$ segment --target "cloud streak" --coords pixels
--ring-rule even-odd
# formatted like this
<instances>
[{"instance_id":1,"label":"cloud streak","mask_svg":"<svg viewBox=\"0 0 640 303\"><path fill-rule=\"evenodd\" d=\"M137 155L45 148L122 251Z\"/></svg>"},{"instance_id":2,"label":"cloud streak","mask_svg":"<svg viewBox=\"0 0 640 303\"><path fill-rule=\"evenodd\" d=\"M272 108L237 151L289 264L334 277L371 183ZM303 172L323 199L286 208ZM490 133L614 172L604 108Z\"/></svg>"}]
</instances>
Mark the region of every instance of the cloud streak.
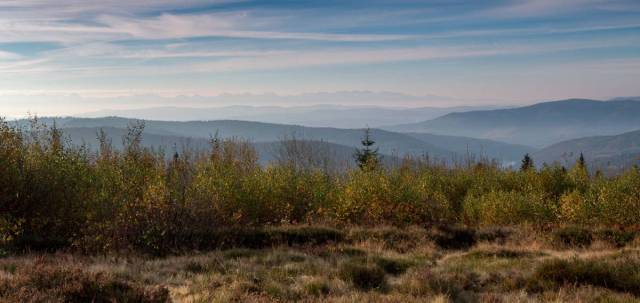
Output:
<instances>
[{"instance_id":1,"label":"cloud streak","mask_svg":"<svg viewBox=\"0 0 640 303\"><path fill-rule=\"evenodd\" d=\"M281 39L349 42L373 42L416 39L416 35L384 34L340 34L309 32L293 32L266 30L256 30L247 28L246 24L252 24L254 21L244 13L234 14L181 15L165 14L149 18L131 18L108 15L102 15L96 18L97 25L90 25L77 23L73 24L61 21L0 21L0 42L51 41L51 42L70 43L120 40L130 39L159 40L204 37L217 37L259 39Z\"/></svg>"},{"instance_id":2,"label":"cloud streak","mask_svg":"<svg viewBox=\"0 0 640 303\"><path fill-rule=\"evenodd\" d=\"M438 69L452 68L465 75L476 75L472 64L495 62L491 72L499 73L515 66L527 69L552 64L575 66L613 59L628 60L637 58L640 42L639 2L632 0L516 0L494 1L392 1L307 2L303 4L288 2L173 0L122 0L100 1L74 0L0 0L0 90L17 88L46 89L141 89L159 88L201 91L214 86L216 90L264 89L262 81L292 91L324 86L327 81L343 89L370 89L389 84L385 89L409 90L413 93L428 89L424 83L441 81ZM480 87L485 80L465 78L466 84L455 82L461 78L452 73L438 85L455 92L460 87Z\"/></svg>"}]
</instances>

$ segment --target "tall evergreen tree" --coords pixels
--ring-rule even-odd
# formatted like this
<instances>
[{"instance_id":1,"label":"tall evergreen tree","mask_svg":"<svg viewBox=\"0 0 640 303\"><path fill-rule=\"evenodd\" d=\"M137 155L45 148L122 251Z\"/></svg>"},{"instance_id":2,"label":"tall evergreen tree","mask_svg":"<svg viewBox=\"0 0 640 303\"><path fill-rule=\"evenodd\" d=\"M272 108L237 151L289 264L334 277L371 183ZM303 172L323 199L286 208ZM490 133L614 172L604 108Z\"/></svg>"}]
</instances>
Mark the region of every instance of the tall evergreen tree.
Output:
<instances>
[{"instance_id":1,"label":"tall evergreen tree","mask_svg":"<svg viewBox=\"0 0 640 303\"><path fill-rule=\"evenodd\" d=\"M521 171L527 171L532 168L534 167L534 165L532 157L527 153L528 154L525 154L521 162Z\"/></svg>"},{"instance_id":2,"label":"tall evergreen tree","mask_svg":"<svg viewBox=\"0 0 640 303\"><path fill-rule=\"evenodd\" d=\"M378 152L378 148L372 148L375 143L371 138L370 132L370 128L366 128L364 136L361 142L363 148L356 150L354 156L358 165L362 169L369 168L373 168L377 166L379 159Z\"/></svg>"},{"instance_id":3,"label":"tall evergreen tree","mask_svg":"<svg viewBox=\"0 0 640 303\"><path fill-rule=\"evenodd\" d=\"M585 159L583 153L580 153L579 160L578 158L577 165L578 165L583 168L586 167Z\"/></svg>"}]
</instances>

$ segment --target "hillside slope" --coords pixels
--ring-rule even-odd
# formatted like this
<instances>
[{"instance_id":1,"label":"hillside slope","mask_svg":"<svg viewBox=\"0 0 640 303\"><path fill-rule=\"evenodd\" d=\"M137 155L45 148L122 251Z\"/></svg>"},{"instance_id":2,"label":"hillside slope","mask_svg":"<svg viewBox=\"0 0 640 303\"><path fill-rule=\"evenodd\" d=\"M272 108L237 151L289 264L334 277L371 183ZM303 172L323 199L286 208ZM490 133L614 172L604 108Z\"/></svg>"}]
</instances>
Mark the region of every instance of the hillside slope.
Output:
<instances>
[{"instance_id":1,"label":"hillside slope","mask_svg":"<svg viewBox=\"0 0 640 303\"><path fill-rule=\"evenodd\" d=\"M474 111L462 113L453 113L425 122L392 126L384 128L392 131L415 132L423 132L448 135L464 136L497 140L505 142L540 147L566 140L587 136L610 135L622 133L640 128L640 102L633 100L603 101L580 99L567 100L539 103L534 105L516 108L482 111Z\"/></svg>"},{"instance_id":2,"label":"hillside slope","mask_svg":"<svg viewBox=\"0 0 640 303\"><path fill-rule=\"evenodd\" d=\"M640 164L640 130L639 130L616 135L587 137L560 142L540 150L533 154L534 160L538 163L550 163L557 162L567 165L572 165L582 152L588 163L600 169L618 169L630 166L634 164Z\"/></svg>"},{"instance_id":3,"label":"hillside slope","mask_svg":"<svg viewBox=\"0 0 640 303\"><path fill-rule=\"evenodd\" d=\"M321 141L351 147L359 147L363 133L362 129L317 128L294 125L275 124L255 122L228 120L177 122L146 120L145 125L145 133L154 135L208 139L217 134L224 139L233 137L245 139L254 143L271 142L294 138ZM439 158L451 158L453 152L420 140L409 135L376 129L371 129L371 135L376 141L381 153L391 155L421 155L426 153ZM129 125L136 122L136 120L116 117L106 118L49 118L39 119L43 123L51 125L55 122L57 126L64 129L71 128L112 128L124 130ZM22 124L27 123L23 119Z\"/></svg>"},{"instance_id":4,"label":"hillside slope","mask_svg":"<svg viewBox=\"0 0 640 303\"><path fill-rule=\"evenodd\" d=\"M302 154L296 155L304 158L303 161L312 161L324 164L332 169L343 168L354 165L353 156L354 148L322 141L309 141L297 140L295 148ZM155 134L143 132L141 144L145 147L164 152L167 157L171 157L176 152L182 154L185 149L195 152L209 151L211 147L209 139ZM122 138L128 134L126 129L110 127L90 128L78 127L62 128L64 138L69 140L71 144L85 146L91 150L96 150L100 144L97 138L101 129L116 150L121 150L123 146ZM282 141L250 143L255 149L260 163L265 164L273 162L283 158L286 151ZM382 155L386 158L391 158L387 155Z\"/></svg>"},{"instance_id":5,"label":"hillside slope","mask_svg":"<svg viewBox=\"0 0 640 303\"><path fill-rule=\"evenodd\" d=\"M237 106L192 108L184 107L158 107L138 109L118 110L103 110L82 115L82 117L95 118L113 116L150 120L173 121L218 120L237 120L284 124L293 124L314 127L359 128L422 121L435 118L453 112L463 112L472 110L489 109L496 108L489 106L427 107L409 108L393 108L373 106L348 106L326 105L316 105L314 106L297 106L291 107L269 106Z\"/></svg>"},{"instance_id":6,"label":"hillside slope","mask_svg":"<svg viewBox=\"0 0 640 303\"><path fill-rule=\"evenodd\" d=\"M479 139L467 137L438 135L427 133L405 133L423 141L454 152L461 157L470 154L476 157L483 157L493 159L501 159L507 162L519 161L525 154L533 152L535 148L528 146L515 144L511 144L487 139Z\"/></svg>"}]
</instances>

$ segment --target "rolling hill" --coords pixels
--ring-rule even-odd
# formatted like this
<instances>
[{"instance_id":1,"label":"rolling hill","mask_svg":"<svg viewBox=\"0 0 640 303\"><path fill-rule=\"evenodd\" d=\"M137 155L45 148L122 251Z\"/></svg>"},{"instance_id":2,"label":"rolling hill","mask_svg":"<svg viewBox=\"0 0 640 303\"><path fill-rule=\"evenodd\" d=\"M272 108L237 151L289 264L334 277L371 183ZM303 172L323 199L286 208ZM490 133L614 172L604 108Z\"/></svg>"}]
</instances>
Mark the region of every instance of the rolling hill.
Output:
<instances>
[{"instance_id":1,"label":"rolling hill","mask_svg":"<svg viewBox=\"0 0 640 303\"><path fill-rule=\"evenodd\" d=\"M354 148L322 141L311 141L299 140L295 142L297 149L303 151L312 151L314 155L304 154L305 161L326 162L324 164L331 168L348 167L353 164L353 156ZM210 139L154 134L146 132L142 136L141 146L164 152L169 158L177 151L180 155L186 149L196 153L211 150ZM91 150L97 150L99 143L97 138L100 130L104 131L115 149L120 150L123 146L122 138L127 135L127 130L122 128L106 127L71 127L62 129L64 138L70 140L71 144L85 146ZM279 160L284 147L282 141L251 143L255 149L260 163L265 164Z\"/></svg>"},{"instance_id":2,"label":"rolling hill","mask_svg":"<svg viewBox=\"0 0 640 303\"><path fill-rule=\"evenodd\" d=\"M216 133L223 138L236 137L248 140L264 151L270 149L277 142L287 139L296 138L331 145L331 150L339 152L337 157L343 160L351 157L354 148L359 147L363 133L362 129L347 129L306 127L302 126L230 120L177 122L149 120L145 122L145 145L150 146L162 147L166 150L173 150L174 146L187 145L198 148L207 145L208 140ZM525 152L530 152L533 148L488 140L425 134L408 134L372 129L372 135L381 153L389 156L418 155L429 154L432 158L445 159L462 159L468 155L483 156L508 162L519 160ZM120 138L126 133L125 128L138 120L114 117L105 118L39 118L42 123L52 125L55 120L56 125L70 134L74 143L82 143L97 144L96 132L103 127L113 139L114 146L120 144ZM19 120L18 123L25 125L27 120ZM261 155L261 159L269 158Z\"/></svg>"},{"instance_id":3,"label":"rolling hill","mask_svg":"<svg viewBox=\"0 0 640 303\"><path fill-rule=\"evenodd\" d=\"M565 141L557 143L533 153L534 160L538 163L549 163L558 162L564 165L570 166L574 164L580 153L584 154L585 158L590 165L596 168L604 170L617 170L631 166L635 164L640 164L640 130L639 130L616 135L587 137Z\"/></svg>"},{"instance_id":4,"label":"rolling hill","mask_svg":"<svg viewBox=\"0 0 640 303\"><path fill-rule=\"evenodd\" d=\"M383 125L411 122L418 122L438 117L453 112L463 112L473 110L496 108L488 106L430 107L406 108L394 108L374 106L348 106L326 105L315 105L313 106L293 106L289 107L275 106L236 106L192 108L188 107L155 107L139 109L117 110L102 110L81 115L83 117L95 118L100 117L113 116L151 120L171 121L218 120L236 120L284 124L293 124L314 127L359 128L368 127L377 127Z\"/></svg>"},{"instance_id":5,"label":"rolling hill","mask_svg":"<svg viewBox=\"0 0 640 303\"><path fill-rule=\"evenodd\" d=\"M208 139L217 133L221 137L227 138L232 137L242 138L255 143L278 141L293 137L306 140L321 140L331 143L347 146L355 147L359 146L363 131L359 129L347 129L306 127L302 126L231 120L203 121L193 121L185 122L145 120L145 133L165 136L169 136ZM419 154L428 153L433 156L447 158L451 156L452 152L405 134L397 133L372 128L372 135L378 142L377 146L383 154ZM95 128L108 127L120 129L125 129L137 120L115 117L106 118L45 118L40 121L47 124L53 124L54 119L57 126L61 128Z\"/></svg>"},{"instance_id":6,"label":"rolling hill","mask_svg":"<svg viewBox=\"0 0 640 303\"><path fill-rule=\"evenodd\" d=\"M474 154L474 156L491 158L492 159L501 159L505 162L511 162L518 161L522 158L524 154L533 152L535 148L529 146L505 143L493 140L454 136L437 135L426 133L405 133L423 141L454 152L463 157L469 154Z\"/></svg>"},{"instance_id":7,"label":"rolling hill","mask_svg":"<svg viewBox=\"0 0 640 303\"><path fill-rule=\"evenodd\" d=\"M412 123L386 127L384 129L403 132L422 132L446 135L463 136L496 140L511 143L540 147L566 140L587 136L610 135L622 133L640 128L640 102L634 99L621 99L610 101L602 101L582 99L570 99L566 100L540 103L529 106L506 109L475 111L448 114L438 118L418 123Z\"/></svg>"}]
</instances>

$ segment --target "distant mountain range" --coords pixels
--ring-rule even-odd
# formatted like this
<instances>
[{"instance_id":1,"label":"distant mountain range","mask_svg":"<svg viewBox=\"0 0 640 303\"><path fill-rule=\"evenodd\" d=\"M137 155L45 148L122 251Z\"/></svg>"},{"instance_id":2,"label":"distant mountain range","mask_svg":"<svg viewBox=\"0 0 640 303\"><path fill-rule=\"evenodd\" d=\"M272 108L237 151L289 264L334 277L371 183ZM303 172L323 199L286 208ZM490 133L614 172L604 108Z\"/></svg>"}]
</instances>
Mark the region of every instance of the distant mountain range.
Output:
<instances>
[{"instance_id":1,"label":"distant mountain range","mask_svg":"<svg viewBox=\"0 0 640 303\"><path fill-rule=\"evenodd\" d=\"M484 139L478 139L466 137L438 135L423 133L406 133L409 135L423 141L428 142L453 152L464 158L468 155L472 155L475 157L486 157L496 159L501 159L505 161L516 161L522 158L524 154L533 152L535 149L529 146L505 143L497 141Z\"/></svg>"},{"instance_id":2,"label":"distant mountain range","mask_svg":"<svg viewBox=\"0 0 640 303\"><path fill-rule=\"evenodd\" d=\"M64 116L68 115L89 117L118 116L156 120L179 120L183 121L204 120L249 120L263 122L292 123L310 126L359 127L367 123L371 126L377 126L375 118L353 126L322 124L305 124L304 121L314 116L292 116L290 121L280 121L248 119L243 110L249 108L249 115L260 114L260 109L266 109L266 114L270 114L269 108L285 112L292 108L317 107L326 108L330 106L338 109L371 107L386 108L393 107L398 109L428 107L459 107L459 111L465 106L471 104L503 104L505 100L463 99L429 94L415 95L393 92L360 90L362 91L345 91L323 92L293 94L253 93L206 95L181 95L121 92L108 96L97 93L88 92L81 94L59 92L51 93L31 93L27 94L9 93L1 95L4 100L11 100L12 107L4 107L6 112L0 114L21 117L28 113L36 114L40 116ZM177 116L180 112L169 112L169 116L163 115L163 109L171 109L177 107L198 110L181 117ZM219 108L230 107L239 106L241 116L236 116L238 112L231 112L234 116L218 115ZM128 112L136 108L161 108L160 112L142 110L134 116ZM393 124L414 122L414 120L403 120L384 123ZM33 111L35 104L41 104L38 108L44 112ZM432 116L423 116L417 122L432 118ZM472 106L478 109L496 108L495 106L481 107ZM68 112L71 108L83 112ZM98 113L83 115L84 113L97 111ZM194 112L197 116L190 116ZM257 109L252 111L251 106Z\"/></svg>"},{"instance_id":3,"label":"distant mountain range","mask_svg":"<svg viewBox=\"0 0 640 303\"><path fill-rule=\"evenodd\" d=\"M81 115L81 117L104 117L113 116L151 120L174 121L188 121L237 120L284 124L292 124L315 127L353 128L376 127L383 125L411 122L418 122L438 117L453 112L463 112L475 110L499 108L495 106L475 106L441 107L395 108L372 106L348 106L326 105L316 105L314 106L293 106L289 107L271 106L237 106L188 108L190 107L154 107L141 109L115 110L102 110Z\"/></svg>"},{"instance_id":4,"label":"distant mountain range","mask_svg":"<svg viewBox=\"0 0 640 303\"><path fill-rule=\"evenodd\" d=\"M605 101L574 99L541 103L525 107L452 113L427 121L372 129L371 134L380 153L393 160L406 155L421 156L427 154L433 158L458 161L468 157L498 159L505 165L517 164L525 153L532 153L537 164L558 162L569 167L581 153L585 154L590 165L602 168L619 169L636 163L640 153L640 101L636 96ZM250 141L258 150L262 162L273 161L281 142L295 138L312 143L342 162L353 162L352 155L355 148L359 147L363 132L362 128L313 127L291 124L282 124L236 120L190 121L175 121L145 120L144 145L169 151L186 145L196 149L208 148L208 139L216 134L222 138L236 137ZM366 117L387 116L398 120L402 114L410 117L425 116L430 109L414 109L415 113L398 109L367 107L358 108L327 106L300 107L287 114L282 108L226 107L224 115L235 114L249 116L256 114L273 119L292 119L306 115L315 116L322 123L329 123L330 113L342 113L333 119L365 121ZM74 143L86 143L97 146L96 134L99 129L104 129L117 146L127 127L139 120L119 117L89 118L41 118L40 121L50 125L54 123L65 131ZM185 115L195 115L199 109L178 109L166 108L161 110L167 118L172 117L170 112L183 110ZM18 123L26 124L27 120L18 120ZM210 114L203 112L203 117Z\"/></svg>"},{"instance_id":5,"label":"distant mountain range","mask_svg":"<svg viewBox=\"0 0 640 303\"><path fill-rule=\"evenodd\" d=\"M572 166L576 161L580 154L583 153L587 162L596 168L603 170L617 170L637 164L640 165L640 130L638 130L617 135L609 136L597 136L574 139L557 143L538 151L533 154L534 161L539 164L556 162L568 166Z\"/></svg>"},{"instance_id":6,"label":"distant mountain range","mask_svg":"<svg viewBox=\"0 0 640 303\"><path fill-rule=\"evenodd\" d=\"M529 106L515 108L451 113L434 119L421 122L396 125L382 128L392 131L405 132L421 132L448 135L463 136L496 140L504 142L534 146L539 148L562 141L586 136L609 135L619 134L640 128L640 100L633 98L621 98L610 101L602 101L582 99L573 99L540 103Z\"/></svg>"},{"instance_id":7,"label":"distant mountain range","mask_svg":"<svg viewBox=\"0 0 640 303\"><path fill-rule=\"evenodd\" d=\"M167 157L171 157L176 152L182 154L186 148L192 152L202 152L211 150L210 138L198 138L156 134L144 132L142 138L142 146L164 152ZM106 127L72 127L68 128L62 128L64 137L70 140L72 144L80 145L84 145L95 151L99 145L98 134L101 130L106 134L112 145L116 149L121 150L123 146L122 138L127 135L127 130L122 128ZM348 167L353 164L353 156L354 148L322 141L298 141L298 149L312 149L314 155L311 156L318 161L323 160L329 161L327 164L333 168ZM277 142L257 142L250 143L255 149L258 155L259 162L265 164L278 160L284 147L282 142ZM309 154L304 157L311 157Z\"/></svg>"},{"instance_id":8,"label":"distant mountain range","mask_svg":"<svg viewBox=\"0 0 640 303\"><path fill-rule=\"evenodd\" d=\"M351 155L355 148L360 146L360 141L363 135L363 129L348 129L311 127L231 120L177 122L168 121L146 120L145 125L145 144L169 149L187 144L198 148L207 144L207 140L216 134L223 138L233 137L246 139L256 144L270 145L279 141L295 138L306 140L320 141L333 145L332 150L348 150ZM430 136L423 134L406 134L377 129L372 129L371 134L381 154L400 157L406 155L420 156L427 154L433 158L446 159L461 159L469 155L503 160L508 162L520 159L524 153L533 151L533 148L488 140L459 137L437 136ZM74 143L87 143L97 147L96 134L99 129L104 128L116 146L125 133L126 127L138 120L114 117L105 118L40 118L41 122L50 125L54 123L69 134ZM21 120L17 123L26 124L26 120Z\"/></svg>"}]
</instances>

